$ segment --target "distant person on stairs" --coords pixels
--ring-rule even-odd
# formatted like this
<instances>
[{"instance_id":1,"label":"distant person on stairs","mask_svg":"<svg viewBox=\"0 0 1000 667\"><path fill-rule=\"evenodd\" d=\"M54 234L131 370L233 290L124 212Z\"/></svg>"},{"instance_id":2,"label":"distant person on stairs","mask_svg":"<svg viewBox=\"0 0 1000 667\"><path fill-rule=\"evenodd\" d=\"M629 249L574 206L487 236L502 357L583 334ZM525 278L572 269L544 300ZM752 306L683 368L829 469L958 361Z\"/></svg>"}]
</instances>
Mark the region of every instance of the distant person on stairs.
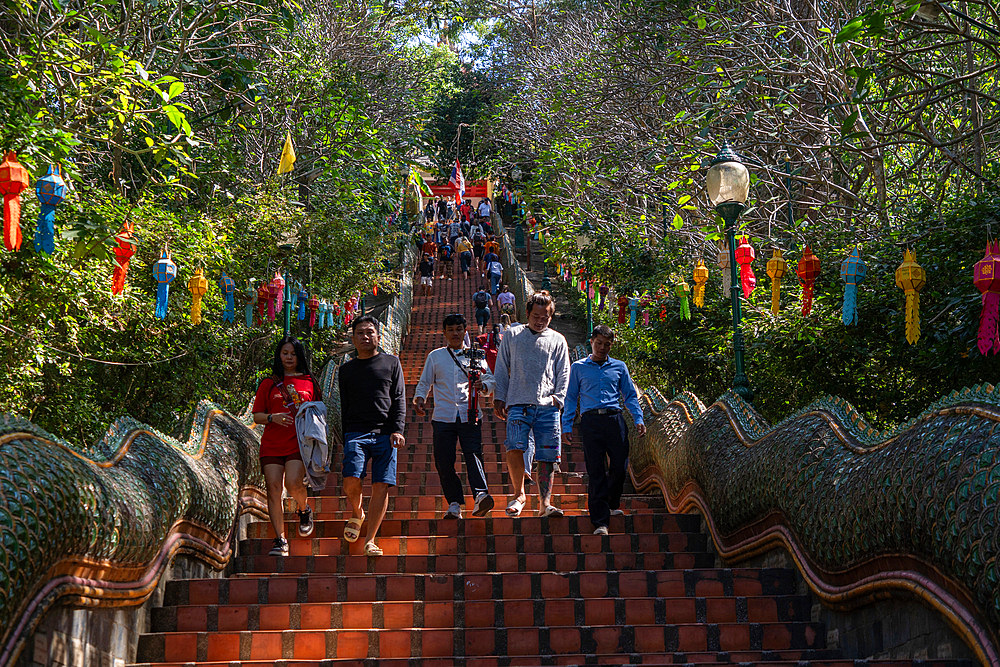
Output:
<instances>
[{"instance_id":1,"label":"distant person on stairs","mask_svg":"<svg viewBox=\"0 0 1000 667\"><path fill-rule=\"evenodd\" d=\"M592 352L589 356L573 363L570 369L569 384L562 420L563 443L568 446L572 444L571 435L575 416L579 407L580 419L578 431L583 448L589 481L588 492L588 507L595 534L607 535L610 516L625 514L620 505L629 453L628 429L621 409L622 401L633 417L639 437L645 437L646 431L636 389L625 364L609 356L615 337L614 331L605 324L594 327L590 340Z\"/></svg>"},{"instance_id":2,"label":"distant person on stairs","mask_svg":"<svg viewBox=\"0 0 1000 667\"><path fill-rule=\"evenodd\" d=\"M493 395L494 377L482 364L482 359L475 360L464 342L468 326L464 314L445 315L443 323L446 346L431 351L427 357L413 398L414 414L425 417L425 401L429 392L434 391L434 408L432 418L434 458L445 498L449 505L445 518L461 518L464 495L461 481L455 470L456 440L460 442L465 461L468 480L474 500L473 516L486 516L495 504L488 490L482 458L482 414L475 396L470 397L470 386L483 397Z\"/></svg>"},{"instance_id":3,"label":"distant person on stairs","mask_svg":"<svg viewBox=\"0 0 1000 667\"><path fill-rule=\"evenodd\" d=\"M369 556L382 555L382 551L374 542L386 511L389 486L396 486L397 449L404 447L405 407L405 388L403 371L399 358L380 351L377 320L370 316L360 316L351 322L353 340L358 357L342 365L338 372L344 440L343 477L344 492L352 509L352 515L344 529L344 538L348 543L357 541L366 516L362 507L362 483L368 462L372 461L372 493L369 505L368 524L364 553Z\"/></svg>"},{"instance_id":4,"label":"distant person on stairs","mask_svg":"<svg viewBox=\"0 0 1000 667\"><path fill-rule=\"evenodd\" d=\"M434 265L433 258L426 251L416 269L416 272L419 276L421 289L421 293L425 296L433 294L433 287Z\"/></svg>"},{"instance_id":5,"label":"distant person on stairs","mask_svg":"<svg viewBox=\"0 0 1000 667\"><path fill-rule=\"evenodd\" d=\"M288 555L289 547L284 531L284 511L282 501L282 485L296 502L299 519L299 536L306 537L313 533L312 511L308 504L304 481L305 469L300 452L295 425L295 415L298 405L321 398L319 385L312 379L303 344L297 338L287 337L279 341L275 349L270 376L261 381L258 387L252 409L254 423L264 425L260 448L260 465L266 482L269 517L276 536L269 555L278 556Z\"/></svg>"},{"instance_id":6,"label":"distant person on stairs","mask_svg":"<svg viewBox=\"0 0 1000 667\"><path fill-rule=\"evenodd\" d=\"M485 333L486 328L491 318L491 313L489 308L490 302L490 294L486 289L486 285L481 285L479 290L473 296L473 302L475 309L475 316L478 327L478 333L481 334Z\"/></svg>"},{"instance_id":7,"label":"distant person on stairs","mask_svg":"<svg viewBox=\"0 0 1000 667\"><path fill-rule=\"evenodd\" d=\"M526 305L527 325L509 330L502 338L498 355L495 375L496 383L494 408L497 418L506 420L506 463L514 495L507 507L508 516L519 516L526 503L524 453L529 447L529 436L533 434L535 443L535 460L538 464L537 479L541 516L562 516L562 510L552 505L551 494L555 466L560 457L560 409L564 405L569 376L569 355L566 340L561 334L549 328L555 309L554 301L546 290L532 294Z\"/></svg>"},{"instance_id":8,"label":"distant person on stairs","mask_svg":"<svg viewBox=\"0 0 1000 667\"><path fill-rule=\"evenodd\" d=\"M470 268L472 261L472 244L467 237L463 235L453 244L455 251L459 254L460 264L460 269L464 274L466 279L470 277Z\"/></svg>"}]
</instances>

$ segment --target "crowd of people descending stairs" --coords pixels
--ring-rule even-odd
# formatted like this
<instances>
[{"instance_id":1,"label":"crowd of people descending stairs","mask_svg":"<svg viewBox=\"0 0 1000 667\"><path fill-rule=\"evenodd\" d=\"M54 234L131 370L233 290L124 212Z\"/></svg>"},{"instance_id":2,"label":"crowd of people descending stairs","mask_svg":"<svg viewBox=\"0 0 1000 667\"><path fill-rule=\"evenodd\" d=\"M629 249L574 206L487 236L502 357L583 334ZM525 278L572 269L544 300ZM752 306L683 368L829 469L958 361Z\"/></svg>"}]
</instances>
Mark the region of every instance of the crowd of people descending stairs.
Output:
<instances>
[{"instance_id":1,"label":"crowd of people descending stairs","mask_svg":"<svg viewBox=\"0 0 1000 667\"><path fill-rule=\"evenodd\" d=\"M357 357L341 366L339 375L344 441L334 454L334 474L308 498L293 416L299 406L321 398L299 341L284 339L276 347L271 377L261 382L253 409L255 422L264 425L260 455L271 521L252 523L229 578L172 580L137 649L142 664L199 665L417 664L422 665L660 664L855 665L825 646L825 628L810 620L811 600L798 591L792 570L718 567L697 515L668 514L658 496L623 494L630 442L622 407L632 415L639 438L646 434L636 391L624 364L610 356L615 340L612 329L595 327L589 356L571 364L565 338L550 327L556 303L547 292L529 297L525 324L513 318L513 296L491 272L500 252L488 226L489 213L456 223L453 210L434 206L419 241L421 257L410 328L399 357L380 351L377 320L360 316L350 324ZM459 448L464 462L464 478L455 471ZM498 311L505 321L490 324Z\"/></svg>"}]
</instances>

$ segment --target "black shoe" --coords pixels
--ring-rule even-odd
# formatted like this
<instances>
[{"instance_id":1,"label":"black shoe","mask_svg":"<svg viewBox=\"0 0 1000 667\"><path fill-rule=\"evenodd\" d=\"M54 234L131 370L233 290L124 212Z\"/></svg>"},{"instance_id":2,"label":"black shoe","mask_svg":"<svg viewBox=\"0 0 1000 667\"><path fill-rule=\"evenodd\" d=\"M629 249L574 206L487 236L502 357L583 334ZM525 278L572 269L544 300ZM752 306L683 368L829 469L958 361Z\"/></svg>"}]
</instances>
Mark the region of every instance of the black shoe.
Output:
<instances>
[{"instance_id":1,"label":"black shoe","mask_svg":"<svg viewBox=\"0 0 1000 667\"><path fill-rule=\"evenodd\" d=\"M268 554L270 556L287 556L289 552L289 548L287 540L282 537L276 537L273 541L273 545Z\"/></svg>"},{"instance_id":2,"label":"black shoe","mask_svg":"<svg viewBox=\"0 0 1000 667\"><path fill-rule=\"evenodd\" d=\"M312 534L314 527L312 508L307 506L305 510L301 510L297 512L299 519L298 535L302 537L307 537Z\"/></svg>"}]
</instances>

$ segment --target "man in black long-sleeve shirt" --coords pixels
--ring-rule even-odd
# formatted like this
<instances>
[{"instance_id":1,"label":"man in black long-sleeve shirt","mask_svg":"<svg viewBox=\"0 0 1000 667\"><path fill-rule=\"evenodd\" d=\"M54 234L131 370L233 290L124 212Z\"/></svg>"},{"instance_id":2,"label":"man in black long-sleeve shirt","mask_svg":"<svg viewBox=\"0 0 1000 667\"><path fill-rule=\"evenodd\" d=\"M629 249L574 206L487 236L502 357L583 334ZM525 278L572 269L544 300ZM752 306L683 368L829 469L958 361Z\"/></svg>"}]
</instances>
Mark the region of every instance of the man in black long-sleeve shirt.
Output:
<instances>
[{"instance_id":1,"label":"man in black long-sleeve shirt","mask_svg":"<svg viewBox=\"0 0 1000 667\"><path fill-rule=\"evenodd\" d=\"M338 371L344 441L343 480L344 492L352 508L352 517L344 528L344 539L349 542L356 542L366 516L362 508L362 483L368 461L372 460L372 494L369 505L368 528L364 551L365 555L373 556L382 555L382 551L374 542L385 514L389 487L396 484L397 449L404 447L405 389L403 372L399 358L378 350L379 336L376 320L368 315L352 320L353 341L357 351L357 358L342 365Z\"/></svg>"}]
</instances>

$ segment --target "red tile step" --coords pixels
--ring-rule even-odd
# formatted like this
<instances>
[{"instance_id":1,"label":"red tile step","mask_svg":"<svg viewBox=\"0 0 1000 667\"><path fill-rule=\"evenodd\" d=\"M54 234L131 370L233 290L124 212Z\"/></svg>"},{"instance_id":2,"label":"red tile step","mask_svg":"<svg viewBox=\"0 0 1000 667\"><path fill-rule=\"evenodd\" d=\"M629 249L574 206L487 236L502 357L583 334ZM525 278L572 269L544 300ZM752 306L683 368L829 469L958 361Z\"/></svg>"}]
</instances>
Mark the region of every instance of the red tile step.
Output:
<instances>
[{"instance_id":1,"label":"red tile step","mask_svg":"<svg viewBox=\"0 0 1000 667\"><path fill-rule=\"evenodd\" d=\"M706 568L689 570L658 570L615 572L597 571L522 573L511 572L455 575L433 574L368 574L359 576L246 574L224 579L190 579L169 581L165 587L164 606L195 605L325 603L341 602L515 600L548 599L558 597L589 598L624 597L751 597L796 595L796 585L792 571L785 569Z\"/></svg>"},{"instance_id":2,"label":"red tile step","mask_svg":"<svg viewBox=\"0 0 1000 667\"><path fill-rule=\"evenodd\" d=\"M620 620L625 625L716 623L771 623L809 620L811 602L807 596L774 596L750 598L643 598L611 599L563 598L539 600L483 601L314 603L267 605L249 604L169 606L153 609L151 632L245 631L251 630L455 628L457 621L465 628L487 628L516 626L531 617L539 626L559 627L577 625L614 625Z\"/></svg>"},{"instance_id":3,"label":"red tile step","mask_svg":"<svg viewBox=\"0 0 1000 667\"><path fill-rule=\"evenodd\" d=\"M172 661L276 660L281 659L448 657L459 656L532 656L536 655L595 654L809 650L825 648L822 626L813 623L792 621L771 623L719 623L626 625L622 624L544 627L532 626L382 630L289 630L233 632L148 633L141 636L137 656L139 662Z\"/></svg>"}]
</instances>

